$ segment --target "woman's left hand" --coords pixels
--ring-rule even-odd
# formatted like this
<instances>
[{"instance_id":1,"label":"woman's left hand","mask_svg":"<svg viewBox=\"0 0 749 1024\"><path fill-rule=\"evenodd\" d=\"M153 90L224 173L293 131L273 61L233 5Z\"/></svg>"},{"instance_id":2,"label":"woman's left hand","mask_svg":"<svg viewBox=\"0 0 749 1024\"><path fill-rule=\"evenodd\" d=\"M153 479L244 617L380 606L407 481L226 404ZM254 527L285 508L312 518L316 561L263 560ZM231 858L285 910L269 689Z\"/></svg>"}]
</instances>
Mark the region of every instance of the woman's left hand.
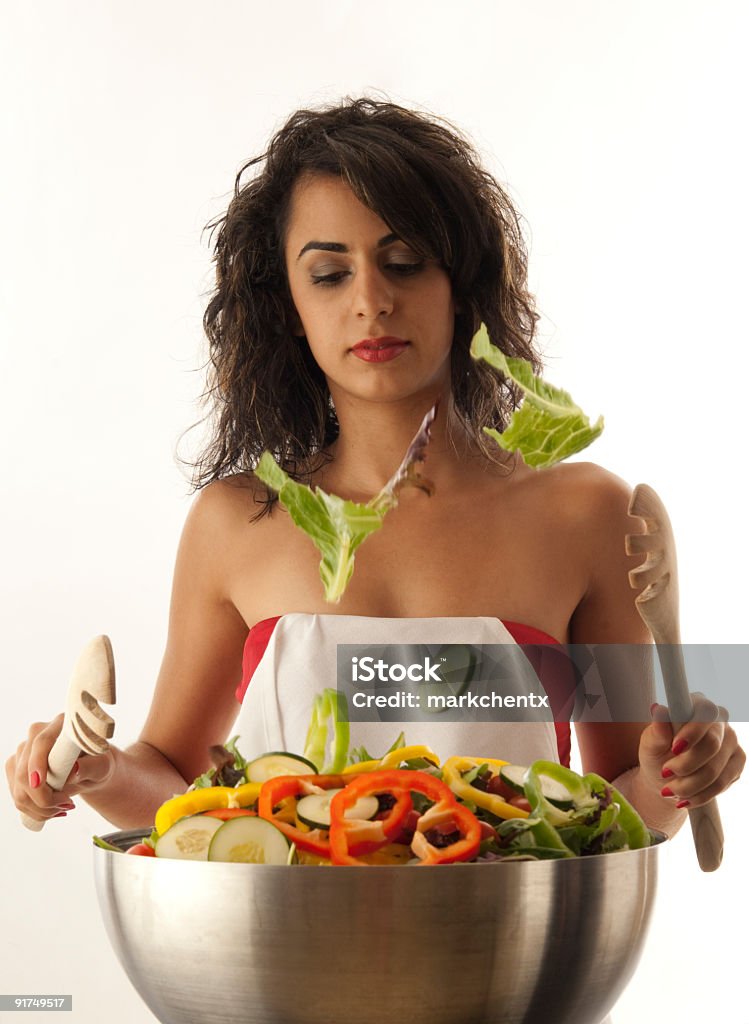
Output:
<instances>
[{"instance_id":1,"label":"woman's left hand","mask_svg":"<svg viewBox=\"0 0 749 1024\"><path fill-rule=\"evenodd\" d=\"M639 748L639 763L643 778L654 789L658 789L664 798L675 801L678 808L689 808L704 805L724 791L740 777L746 761L746 754L739 745L735 731L727 723L727 713L725 709L714 704L700 693L692 693L694 711L693 718L674 733L667 708L655 703L650 710L654 721L642 732Z\"/></svg>"}]
</instances>

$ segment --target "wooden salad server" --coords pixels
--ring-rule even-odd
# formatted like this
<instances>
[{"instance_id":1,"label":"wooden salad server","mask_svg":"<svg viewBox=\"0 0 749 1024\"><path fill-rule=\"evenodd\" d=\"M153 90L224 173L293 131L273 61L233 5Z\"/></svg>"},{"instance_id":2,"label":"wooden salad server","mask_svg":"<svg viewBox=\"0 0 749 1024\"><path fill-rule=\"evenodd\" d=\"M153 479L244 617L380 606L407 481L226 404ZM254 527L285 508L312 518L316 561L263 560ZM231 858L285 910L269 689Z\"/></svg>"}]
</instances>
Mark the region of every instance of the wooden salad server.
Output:
<instances>
[{"instance_id":1,"label":"wooden salad server","mask_svg":"<svg viewBox=\"0 0 749 1024\"><path fill-rule=\"evenodd\" d=\"M105 753L109 748L108 740L114 733L114 721L100 706L100 701L109 705L115 704L115 674L112 648L108 636L100 635L91 640L81 653L74 667L68 690L62 731L49 752L46 783L54 790L61 790L81 752L93 755ZM21 821L31 831L40 831L46 824L22 813Z\"/></svg>"},{"instance_id":2,"label":"wooden salad server","mask_svg":"<svg viewBox=\"0 0 749 1024\"><path fill-rule=\"evenodd\" d=\"M680 635L676 549L671 524L665 508L657 493L645 483L635 487L629 506L629 515L645 520L646 530L645 534L628 534L625 539L627 554L647 554L645 562L628 573L631 586L640 592L634 600L638 611L653 636L663 676L670 717L675 730L692 718L693 710L683 657ZM713 799L708 804L688 810L698 862L703 871L713 871L719 867L723 854L723 834L717 802Z\"/></svg>"}]
</instances>

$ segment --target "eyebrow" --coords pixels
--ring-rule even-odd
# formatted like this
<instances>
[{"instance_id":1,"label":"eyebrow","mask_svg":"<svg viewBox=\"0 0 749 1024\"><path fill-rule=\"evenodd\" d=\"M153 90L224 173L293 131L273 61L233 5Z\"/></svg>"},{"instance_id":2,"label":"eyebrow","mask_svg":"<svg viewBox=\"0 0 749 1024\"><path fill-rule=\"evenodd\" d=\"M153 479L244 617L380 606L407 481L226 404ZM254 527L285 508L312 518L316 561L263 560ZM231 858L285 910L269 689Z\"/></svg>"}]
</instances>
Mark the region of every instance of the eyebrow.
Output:
<instances>
[{"instance_id":1,"label":"eyebrow","mask_svg":"<svg viewBox=\"0 0 749 1024\"><path fill-rule=\"evenodd\" d=\"M329 242L312 240L305 244L298 254L297 262L304 253L312 249L340 253L347 253L351 250L345 245L337 242ZM390 244L394 241L399 240L399 236L395 233L391 233L382 237L376 244L377 250Z\"/></svg>"}]
</instances>

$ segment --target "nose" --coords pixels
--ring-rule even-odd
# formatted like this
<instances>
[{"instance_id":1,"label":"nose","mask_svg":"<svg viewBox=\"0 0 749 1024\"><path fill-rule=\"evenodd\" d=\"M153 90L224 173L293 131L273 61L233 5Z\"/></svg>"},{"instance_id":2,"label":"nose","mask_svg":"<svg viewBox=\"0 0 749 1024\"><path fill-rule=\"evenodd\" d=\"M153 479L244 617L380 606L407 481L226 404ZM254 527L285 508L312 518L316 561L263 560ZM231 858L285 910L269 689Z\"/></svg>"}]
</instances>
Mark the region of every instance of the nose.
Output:
<instances>
[{"instance_id":1,"label":"nose","mask_svg":"<svg viewBox=\"0 0 749 1024\"><path fill-rule=\"evenodd\" d=\"M359 318L375 319L381 315L388 315L392 313L394 301L392 285L377 266L363 266L358 269L354 278L352 293L352 310Z\"/></svg>"}]
</instances>

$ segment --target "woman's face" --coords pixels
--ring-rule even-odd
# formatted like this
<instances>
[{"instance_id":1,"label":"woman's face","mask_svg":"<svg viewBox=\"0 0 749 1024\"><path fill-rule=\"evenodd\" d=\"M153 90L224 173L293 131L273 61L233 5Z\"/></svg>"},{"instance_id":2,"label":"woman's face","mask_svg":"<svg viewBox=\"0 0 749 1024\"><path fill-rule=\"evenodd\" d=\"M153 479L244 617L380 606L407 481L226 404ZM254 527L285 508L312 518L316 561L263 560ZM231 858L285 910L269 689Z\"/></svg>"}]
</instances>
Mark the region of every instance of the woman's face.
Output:
<instances>
[{"instance_id":1,"label":"woman's face","mask_svg":"<svg viewBox=\"0 0 749 1024\"><path fill-rule=\"evenodd\" d=\"M334 402L344 393L371 401L391 401L422 394L431 401L450 387L450 353L454 331L455 312L450 279L437 261L424 259L391 232L389 226L357 199L349 187L336 176L316 175L300 179L294 187L284 253L292 298L298 315L298 331L303 331L315 360L326 376Z\"/></svg>"}]
</instances>

